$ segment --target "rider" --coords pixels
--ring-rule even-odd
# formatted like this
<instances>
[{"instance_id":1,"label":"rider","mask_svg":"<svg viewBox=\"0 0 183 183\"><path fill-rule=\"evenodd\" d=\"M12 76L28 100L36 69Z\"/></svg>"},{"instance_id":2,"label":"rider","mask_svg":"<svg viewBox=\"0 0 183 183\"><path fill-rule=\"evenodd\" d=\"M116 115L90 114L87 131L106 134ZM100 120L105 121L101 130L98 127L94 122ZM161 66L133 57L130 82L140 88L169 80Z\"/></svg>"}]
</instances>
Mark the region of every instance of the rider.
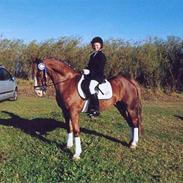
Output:
<instances>
[{"instance_id":1,"label":"rider","mask_svg":"<svg viewBox=\"0 0 183 183\"><path fill-rule=\"evenodd\" d=\"M106 62L106 58L104 53L102 51L103 46L103 42L102 38L98 37L94 37L91 42L91 45L94 51L90 56L90 58L86 69L88 69L87 72L89 69L88 76L89 80L90 80L89 84L90 98L89 96L90 101L89 112L90 115L97 116L100 114L99 111L99 103L96 91L95 89L97 85L103 82L104 78L104 67Z\"/></svg>"}]
</instances>

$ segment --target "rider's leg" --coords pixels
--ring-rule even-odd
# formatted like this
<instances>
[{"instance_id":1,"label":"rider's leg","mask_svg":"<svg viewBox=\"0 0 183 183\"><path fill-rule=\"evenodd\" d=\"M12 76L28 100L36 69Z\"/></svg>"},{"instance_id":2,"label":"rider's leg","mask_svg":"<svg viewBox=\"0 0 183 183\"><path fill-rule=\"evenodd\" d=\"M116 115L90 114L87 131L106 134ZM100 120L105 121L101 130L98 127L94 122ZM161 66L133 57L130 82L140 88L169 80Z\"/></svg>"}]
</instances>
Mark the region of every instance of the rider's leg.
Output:
<instances>
[{"instance_id":1,"label":"rider's leg","mask_svg":"<svg viewBox=\"0 0 183 183\"><path fill-rule=\"evenodd\" d=\"M99 114L99 103L97 95L95 89L96 87L99 83L95 80L91 80L90 82L89 89L91 94L90 99L91 104L90 107L90 112L89 110L90 114L91 114L95 116L98 116Z\"/></svg>"},{"instance_id":2,"label":"rider's leg","mask_svg":"<svg viewBox=\"0 0 183 183\"><path fill-rule=\"evenodd\" d=\"M95 89L98 84L99 84L98 81L94 80L91 80L89 85L89 89L91 94L92 95L96 93L96 90Z\"/></svg>"}]
</instances>

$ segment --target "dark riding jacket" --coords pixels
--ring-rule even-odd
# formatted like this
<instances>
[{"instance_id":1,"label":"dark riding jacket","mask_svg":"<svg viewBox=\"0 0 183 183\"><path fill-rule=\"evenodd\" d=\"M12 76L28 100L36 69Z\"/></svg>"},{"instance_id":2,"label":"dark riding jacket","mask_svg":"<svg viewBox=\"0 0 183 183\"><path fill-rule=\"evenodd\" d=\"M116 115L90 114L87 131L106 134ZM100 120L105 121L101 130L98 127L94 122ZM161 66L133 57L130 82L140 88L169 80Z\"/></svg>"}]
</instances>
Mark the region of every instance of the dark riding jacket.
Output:
<instances>
[{"instance_id":1,"label":"dark riding jacket","mask_svg":"<svg viewBox=\"0 0 183 183\"><path fill-rule=\"evenodd\" d=\"M88 63L87 68L88 70L89 68L90 72L89 76L90 80L95 80L99 82L100 83L104 80L105 76L104 78L104 67L106 62L106 58L103 52L102 51L98 51L91 54L90 59Z\"/></svg>"}]
</instances>

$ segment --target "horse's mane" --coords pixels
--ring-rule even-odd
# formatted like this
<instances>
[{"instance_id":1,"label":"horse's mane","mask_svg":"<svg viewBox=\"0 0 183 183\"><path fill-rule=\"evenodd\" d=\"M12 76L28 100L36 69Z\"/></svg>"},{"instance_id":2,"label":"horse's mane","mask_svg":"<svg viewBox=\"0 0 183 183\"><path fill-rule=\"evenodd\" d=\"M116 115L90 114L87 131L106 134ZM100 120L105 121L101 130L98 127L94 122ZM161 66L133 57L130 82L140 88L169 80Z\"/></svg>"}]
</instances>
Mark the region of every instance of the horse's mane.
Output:
<instances>
[{"instance_id":1,"label":"horse's mane","mask_svg":"<svg viewBox=\"0 0 183 183\"><path fill-rule=\"evenodd\" d=\"M62 63L68 67L68 68L73 70L77 72L79 72L77 70L72 64L68 63L68 61L56 58L57 57L44 57L43 60L49 59L52 60L58 61Z\"/></svg>"}]
</instances>

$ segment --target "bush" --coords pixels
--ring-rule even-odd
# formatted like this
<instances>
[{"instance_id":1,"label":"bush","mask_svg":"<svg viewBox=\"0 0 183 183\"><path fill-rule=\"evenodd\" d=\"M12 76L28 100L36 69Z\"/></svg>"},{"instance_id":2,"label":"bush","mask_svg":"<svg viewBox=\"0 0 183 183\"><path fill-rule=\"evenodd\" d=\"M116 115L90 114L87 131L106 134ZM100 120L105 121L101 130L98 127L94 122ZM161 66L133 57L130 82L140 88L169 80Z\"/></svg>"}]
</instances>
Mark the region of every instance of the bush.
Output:
<instances>
[{"instance_id":1,"label":"bush","mask_svg":"<svg viewBox=\"0 0 183 183\"><path fill-rule=\"evenodd\" d=\"M114 39L106 40L104 49L107 59L107 63L105 69L105 73L106 77L110 77L119 74L136 79L140 83L145 87L152 88L163 88L164 90L173 91L178 90L183 91L183 41L181 38L172 36L164 40L157 38L150 38L142 42L134 43L125 41L121 39ZM86 65L92 51L89 45L83 45L80 38L68 37L62 37L57 40L50 39L43 42L32 41L32 42L26 44L21 40L16 40L0 39L0 63L4 65L19 78L31 79L31 65L34 58L54 57L68 62L78 70L82 70Z\"/></svg>"}]
</instances>

